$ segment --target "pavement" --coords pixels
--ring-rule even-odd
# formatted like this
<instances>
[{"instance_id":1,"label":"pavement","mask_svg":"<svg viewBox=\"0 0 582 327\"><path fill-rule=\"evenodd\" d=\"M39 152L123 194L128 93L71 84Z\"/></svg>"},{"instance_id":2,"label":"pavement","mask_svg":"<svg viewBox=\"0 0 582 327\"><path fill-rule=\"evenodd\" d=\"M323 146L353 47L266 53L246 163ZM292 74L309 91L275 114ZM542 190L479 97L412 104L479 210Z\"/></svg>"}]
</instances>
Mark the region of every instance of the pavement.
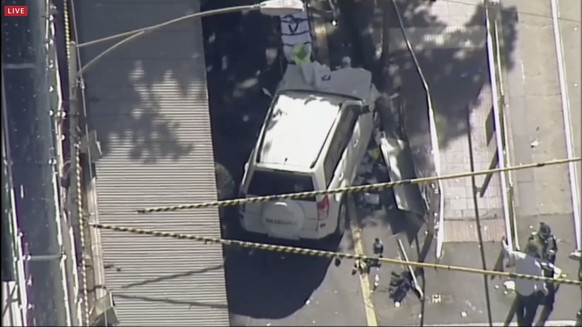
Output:
<instances>
[{"instance_id":1,"label":"pavement","mask_svg":"<svg viewBox=\"0 0 582 327\"><path fill-rule=\"evenodd\" d=\"M507 10L502 14L504 30L514 28L517 32L517 38L511 54L506 54L508 62L504 80L507 102L510 143L512 161L517 164L544 161L566 157L566 145L562 115L562 107L550 7L550 1L527 2L510 0L503 2L505 8L517 8L510 14ZM579 266L573 261L567 259L567 255L575 248L575 232L567 165L517 172L514 176L516 187L516 217L519 242L522 247L527 238L537 227L539 222L543 221L549 224L558 240L559 251L556 264L569 276L576 277ZM561 28L564 29L565 62L568 74L568 86L571 91L572 122L579 124L580 118L579 82L580 48L579 33L574 37L573 29L580 26L579 4L572 1L560 0L561 12L565 15L578 15L561 20ZM579 308L581 302L571 300L580 298L579 290L574 287L562 287L557 296L555 308L549 319L572 319ZM580 145L578 136L577 150L580 154Z\"/></svg>"},{"instance_id":2,"label":"pavement","mask_svg":"<svg viewBox=\"0 0 582 327\"><path fill-rule=\"evenodd\" d=\"M12 69L3 67L5 85L6 109L9 144L12 162L12 174L18 223L23 236L22 240L26 253L32 256L43 255L60 255L61 251L57 241L57 228L55 214L54 191L52 182L53 170L51 163L52 136L49 112L48 88L46 84L46 58L40 53L35 52L36 46L23 42L30 39L31 29L35 35L32 40L43 35L40 26L20 18L6 18L3 22L3 64L32 64L29 68ZM34 306L33 313L36 325L65 325L65 314L63 284L58 259L30 261L26 264L32 282L29 292L29 300Z\"/></svg>"}]
</instances>

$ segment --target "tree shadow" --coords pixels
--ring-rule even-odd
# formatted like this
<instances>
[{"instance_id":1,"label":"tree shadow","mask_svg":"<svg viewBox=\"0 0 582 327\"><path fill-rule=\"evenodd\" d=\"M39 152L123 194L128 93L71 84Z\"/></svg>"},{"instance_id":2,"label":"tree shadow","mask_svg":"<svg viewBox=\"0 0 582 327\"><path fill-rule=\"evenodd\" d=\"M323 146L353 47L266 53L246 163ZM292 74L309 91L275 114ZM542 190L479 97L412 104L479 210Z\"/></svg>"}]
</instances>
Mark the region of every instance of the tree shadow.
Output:
<instances>
[{"instance_id":1,"label":"tree shadow","mask_svg":"<svg viewBox=\"0 0 582 327\"><path fill-rule=\"evenodd\" d=\"M215 158L227 168L238 185L242 177L243 166L256 142L258 134L265 118L271 99L262 92L263 87L273 93L282 76L283 70L279 45L279 18L273 18L252 12L237 13L208 17L203 22L207 70L209 102L212 126ZM223 1L207 1L202 10L216 9L228 5ZM235 4L229 1L228 6L252 3L253 1L238 0Z\"/></svg>"},{"instance_id":2,"label":"tree shadow","mask_svg":"<svg viewBox=\"0 0 582 327\"><path fill-rule=\"evenodd\" d=\"M430 3L421 0L396 1L397 7L392 6L390 1L387 2L391 32L389 45L391 63L397 67L397 74L388 77L399 81L392 81L393 86L400 87L407 106L405 112L406 130L413 146L418 149L427 144L428 118L428 109L426 101L426 94L412 57L404 45L395 10L399 10L409 39L415 52L429 88L435 113L440 147L444 148L454 139L467 134L466 110L471 111L479 105L481 90L489 84L489 78L485 40L485 8L481 5L459 26L449 26L432 12ZM514 65L510 55L515 46L516 32L515 26L511 24L504 27L501 37L505 49L502 60L508 69ZM516 8L502 8L502 16L512 15L516 12ZM459 4L447 3L450 13L452 5L462 6L468 4Z\"/></svg>"},{"instance_id":3,"label":"tree shadow","mask_svg":"<svg viewBox=\"0 0 582 327\"><path fill-rule=\"evenodd\" d=\"M110 55L103 57L84 74L87 115L87 121L90 129L95 129L105 156L117 148L130 145L129 159L150 163L163 159L176 160L193 152L196 146L191 139L179 139L177 134L186 130L203 128L197 121L184 120L180 112L188 110L195 111L206 110L206 90L203 71L199 68L204 56L203 49L196 49L195 40L187 41L193 34L187 30L195 28L192 22L186 22L175 26L147 34L117 49ZM78 44L134 29L163 22L195 11L194 5L188 10L178 4L164 6L164 10L152 10L153 3L145 3L140 5L124 4L96 1L89 2L75 1L74 6ZM81 48L81 62L85 64L114 43L105 43ZM201 100L202 106L196 106Z\"/></svg>"}]
</instances>

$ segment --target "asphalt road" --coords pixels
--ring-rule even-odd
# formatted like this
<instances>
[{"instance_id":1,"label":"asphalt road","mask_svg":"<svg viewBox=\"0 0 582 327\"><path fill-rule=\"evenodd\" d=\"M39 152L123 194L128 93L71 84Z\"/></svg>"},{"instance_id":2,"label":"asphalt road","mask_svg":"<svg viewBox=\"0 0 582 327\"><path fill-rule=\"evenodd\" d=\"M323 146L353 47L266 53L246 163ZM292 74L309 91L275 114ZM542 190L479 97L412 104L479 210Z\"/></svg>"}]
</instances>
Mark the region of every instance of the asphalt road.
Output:
<instances>
[{"instance_id":1,"label":"asphalt road","mask_svg":"<svg viewBox=\"0 0 582 327\"><path fill-rule=\"evenodd\" d=\"M22 18L4 18L3 23L3 64L32 64L32 67L20 69L4 69L8 134L12 163L13 182L15 190L16 209L19 226L23 235L23 243L31 256L60 254L60 249L57 243L57 231L54 198L52 183L52 169L50 162L52 142L46 74L45 59L43 52L36 52L37 46L42 47L41 39L44 35L40 26ZM34 305L35 325L63 325L65 321L63 287L58 260L28 261L28 267L32 282L29 301ZM31 8L31 20L35 17Z\"/></svg>"},{"instance_id":2,"label":"asphalt road","mask_svg":"<svg viewBox=\"0 0 582 327\"><path fill-rule=\"evenodd\" d=\"M517 163L529 163L566 157L566 144L563 123L556 55L551 21L550 0L534 2L512 1L503 2L507 6L516 6L517 14L505 17L504 28L514 26L519 31L515 49L511 57L516 64L506 72L505 84L508 97L510 133L513 161ZM559 251L556 263L569 276L577 276L578 267L573 260L568 260L567 255L575 248L575 233L567 166L563 165L515 173L516 189L516 210L519 240L521 246L542 220L549 224L558 240ZM575 312L580 308L580 302L572 299L580 299L579 290L574 287L563 287L557 296L554 312L550 316L550 320L574 319ZM579 58L572 58L574 54L567 52L566 65L572 69L579 64ZM571 110L579 115L580 109L579 105ZM579 92L572 94L573 99L579 99ZM568 41L564 40L565 47ZM573 44L571 50L575 51Z\"/></svg>"},{"instance_id":3,"label":"asphalt road","mask_svg":"<svg viewBox=\"0 0 582 327\"><path fill-rule=\"evenodd\" d=\"M279 20L250 13L245 15L237 14L210 17L204 21L205 46L209 95L215 153L215 159L229 170L237 186L241 179L244 164L255 142L270 100L260 89L265 88L273 92L281 77L282 69L278 56L280 37L277 32ZM226 250L226 270L228 298L232 325L366 325L362 292L358 277L351 275L351 262L346 262L336 267L330 260L301 256L284 256L260 252L249 255L246 251ZM347 232L342 242L326 245L327 249L352 251L350 236ZM228 227L228 219L234 217L227 212L222 223ZM218 2L209 1L208 5L221 6ZM316 246L304 243L294 245Z\"/></svg>"},{"instance_id":4,"label":"asphalt road","mask_svg":"<svg viewBox=\"0 0 582 327\"><path fill-rule=\"evenodd\" d=\"M351 276L351 262L345 262L337 266L329 259L294 255L282 255L273 253L257 252L250 255L245 251L227 252L226 267L228 298L231 315L231 324L237 326L267 326L350 325L366 325L361 291L357 276ZM349 251L349 234L347 233L339 248ZM326 248L332 250L337 249L337 243ZM308 244L303 243L298 245L313 247Z\"/></svg>"}]
</instances>

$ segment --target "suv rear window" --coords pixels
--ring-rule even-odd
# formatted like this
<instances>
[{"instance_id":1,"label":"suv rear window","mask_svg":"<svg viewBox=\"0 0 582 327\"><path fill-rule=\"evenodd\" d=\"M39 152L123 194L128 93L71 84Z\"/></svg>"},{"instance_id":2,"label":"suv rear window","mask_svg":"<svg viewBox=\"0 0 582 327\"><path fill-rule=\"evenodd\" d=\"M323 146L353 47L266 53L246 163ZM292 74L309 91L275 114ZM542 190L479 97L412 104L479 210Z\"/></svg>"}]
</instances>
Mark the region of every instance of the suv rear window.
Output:
<instances>
[{"instance_id":1,"label":"suv rear window","mask_svg":"<svg viewBox=\"0 0 582 327\"><path fill-rule=\"evenodd\" d=\"M314 188L311 176L308 175L286 172L265 171L257 170L253 173L249 186L248 194L258 196L274 195L292 193L314 191ZM304 199L314 201L315 197Z\"/></svg>"}]
</instances>

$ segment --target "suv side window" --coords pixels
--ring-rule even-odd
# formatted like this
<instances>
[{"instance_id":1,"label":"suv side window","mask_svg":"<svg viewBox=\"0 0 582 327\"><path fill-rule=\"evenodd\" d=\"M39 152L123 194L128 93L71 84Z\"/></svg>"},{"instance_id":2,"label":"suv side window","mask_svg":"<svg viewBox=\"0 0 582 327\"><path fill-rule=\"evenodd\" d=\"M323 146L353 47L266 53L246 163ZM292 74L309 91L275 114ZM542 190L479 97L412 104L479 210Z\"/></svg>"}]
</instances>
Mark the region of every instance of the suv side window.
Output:
<instances>
[{"instance_id":1,"label":"suv side window","mask_svg":"<svg viewBox=\"0 0 582 327\"><path fill-rule=\"evenodd\" d=\"M356 123L358 118L358 107L355 105L348 105L342 109L340 120L330 142L330 146L323 163L324 174L326 186L329 187L338 164L351 138Z\"/></svg>"}]
</instances>

